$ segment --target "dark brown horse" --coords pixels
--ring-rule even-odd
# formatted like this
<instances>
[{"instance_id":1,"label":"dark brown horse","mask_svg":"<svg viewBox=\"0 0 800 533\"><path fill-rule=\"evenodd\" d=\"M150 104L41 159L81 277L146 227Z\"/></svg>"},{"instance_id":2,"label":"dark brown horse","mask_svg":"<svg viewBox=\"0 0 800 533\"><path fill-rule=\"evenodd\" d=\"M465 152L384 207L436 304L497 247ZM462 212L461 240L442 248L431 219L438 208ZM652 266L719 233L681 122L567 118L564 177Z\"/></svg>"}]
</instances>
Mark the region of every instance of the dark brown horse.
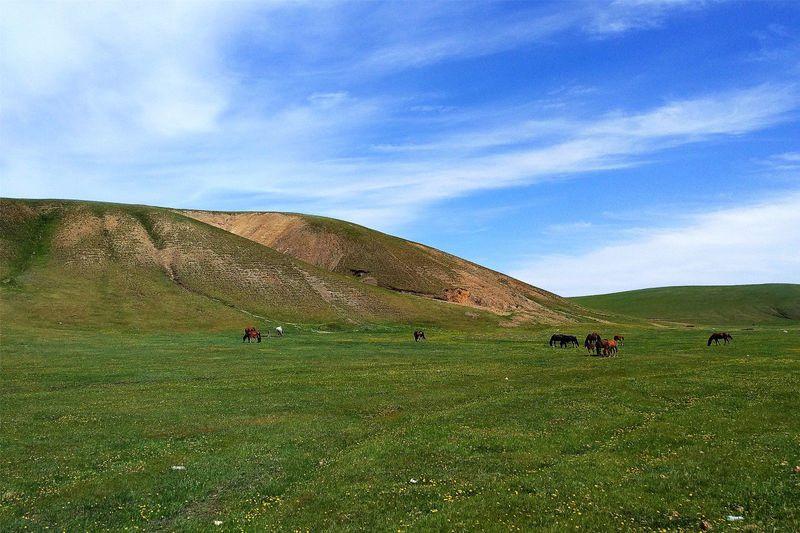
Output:
<instances>
[{"instance_id":1,"label":"dark brown horse","mask_svg":"<svg viewBox=\"0 0 800 533\"><path fill-rule=\"evenodd\" d=\"M584 343L584 347L590 352L595 349L596 344L602 340L600 334L596 332L588 334L586 338Z\"/></svg>"},{"instance_id":2,"label":"dark brown horse","mask_svg":"<svg viewBox=\"0 0 800 533\"><path fill-rule=\"evenodd\" d=\"M624 344L624 336L620 335L616 334L618 335L614 335L614 341L616 341L619 346L623 346Z\"/></svg>"},{"instance_id":3,"label":"dark brown horse","mask_svg":"<svg viewBox=\"0 0 800 533\"><path fill-rule=\"evenodd\" d=\"M259 330L252 326L250 326L245 328L243 337L242 342L246 341L249 343L255 340L259 343L261 342L261 334Z\"/></svg>"},{"instance_id":4,"label":"dark brown horse","mask_svg":"<svg viewBox=\"0 0 800 533\"><path fill-rule=\"evenodd\" d=\"M413 336L414 334L414 338L415 342L422 340L427 340L425 336L425 335L424 331L420 330L415 330Z\"/></svg>"},{"instance_id":5,"label":"dark brown horse","mask_svg":"<svg viewBox=\"0 0 800 533\"><path fill-rule=\"evenodd\" d=\"M732 341L732 337L729 333L725 332L715 332L708 338L707 346L710 346L713 342L718 345L722 341L727 344Z\"/></svg>"}]
</instances>

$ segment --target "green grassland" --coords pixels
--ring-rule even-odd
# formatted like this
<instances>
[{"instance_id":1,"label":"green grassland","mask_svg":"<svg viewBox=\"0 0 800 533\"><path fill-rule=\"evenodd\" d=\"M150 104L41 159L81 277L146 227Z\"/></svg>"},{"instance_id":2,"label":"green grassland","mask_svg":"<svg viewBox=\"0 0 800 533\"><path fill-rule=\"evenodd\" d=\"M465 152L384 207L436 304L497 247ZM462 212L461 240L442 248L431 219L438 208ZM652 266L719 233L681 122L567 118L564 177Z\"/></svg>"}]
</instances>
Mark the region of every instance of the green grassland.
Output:
<instances>
[{"instance_id":1,"label":"green grassland","mask_svg":"<svg viewBox=\"0 0 800 533\"><path fill-rule=\"evenodd\" d=\"M654 319L715 325L747 325L767 323L777 325L785 323L790 324L800 320L800 284L762 284L758 285L667 287L572 298L579 305L596 310L645 319Z\"/></svg>"},{"instance_id":2,"label":"green grassland","mask_svg":"<svg viewBox=\"0 0 800 533\"><path fill-rule=\"evenodd\" d=\"M3 328L0 481L0 530L33 529L308 530L446 530L481 529L696 530L702 518L719 529L796 530L800 527L800 475L792 471L800 462L800 412L797 408L800 357L799 328L733 330L733 345L705 347L706 332L699 329L627 329L624 351L616 358L587 357L582 349L551 349L545 345L551 330L464 332L429 330L427 343L413 343L406 328L372 326L324 334L290 326L286 337L243 346L237 329L215 333L105 333L57 328L40 333L12 325ZM742 522L726 522L730 514L744 516Z\"/></svg>"},{"instance_id":3,"label":"green grassland","mask_svg":"<svg viewBox=\"0 0 800 533\"><path fill-rule=\"evenodd\" d=\"M800 322L794 314L799 299L780 290L749 294L749 307L741 308L739 297L682 301L681 316L655 314L644 304L590 313L566 301L565 318L598 317L609 321L551 326L513 320L487 312L368 286L168 210L136 206L50 201L1 201L0 228L0 531L24 530L442 530L696 530L703 519L719 530L800 530L800 420L797 385L800 374ZM582 336L597 329L607 336L623 332L627 341L618 358L588 357L583 349L550 349L546 341L557 329ZM284 326L288 335L251 345L240 342L243 325ZM734 335L732 345L706 347L709 331L720 324ZM424 325L429 341L414 344L410 331ZM789 318L752 310L776 307ZM743 521L727 522L726 515L743 515Z\"/></svg>"}]
</instances>

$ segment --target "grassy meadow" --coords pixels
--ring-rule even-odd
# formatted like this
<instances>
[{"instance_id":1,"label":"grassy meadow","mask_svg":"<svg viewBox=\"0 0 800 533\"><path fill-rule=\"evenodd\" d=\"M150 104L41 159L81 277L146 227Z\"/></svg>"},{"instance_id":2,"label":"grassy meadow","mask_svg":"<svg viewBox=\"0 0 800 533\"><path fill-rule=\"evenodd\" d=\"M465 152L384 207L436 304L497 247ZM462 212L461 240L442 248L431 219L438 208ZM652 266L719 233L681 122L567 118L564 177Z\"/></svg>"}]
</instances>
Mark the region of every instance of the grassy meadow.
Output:
<instances>
[{"instance_id":1,"label":"grassy meadow","mask_svg":"<svg viewBox=\"0 0 800 533\"><path fill-rule=\"evenodd\" d=\"M379 326L325 334L290 326L286 337L243 346L238 329L213 333L128 333L57 328L40 331L12 323L3 326L0 481L0 530L44 529L83 530L464 530L696 530L705 519L717 530L800 530L800 442L800 347L798 326L734 328L732 345L705 347L708 328L652 328L615 326L605 333L625 332L628 341L617 358L587 357L582 349L551 349L545 344L553 330L489 329L467 333L428 329L429 342L413 343L409 330ZM591 325L565 328L582 337Z\"/></svg>"}]
</instances>

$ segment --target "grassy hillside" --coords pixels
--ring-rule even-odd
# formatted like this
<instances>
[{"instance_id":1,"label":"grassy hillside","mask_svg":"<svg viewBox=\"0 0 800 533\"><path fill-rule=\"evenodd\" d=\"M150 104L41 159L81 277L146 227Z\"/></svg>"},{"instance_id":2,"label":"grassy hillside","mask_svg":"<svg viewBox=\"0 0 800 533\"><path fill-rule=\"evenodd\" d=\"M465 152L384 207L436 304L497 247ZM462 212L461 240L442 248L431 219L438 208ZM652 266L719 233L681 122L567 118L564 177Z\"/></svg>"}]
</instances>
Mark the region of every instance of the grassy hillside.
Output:
<instances>
[{"instance_id":1,"label":"grassy hillside","mask_svg":"<svg viewBox=\"0 0 800 533\"><path fill-rule=\"evenodd\" d=\"M268 212L225 213L221 212L187 211L187 215L273 248L291 256L360 281L400 292L410 293L484 309L530 317L537 321L554 309L561 309L571 313L575 312L567 301L553 294L520 281L441 251L344 221L314 216Z\"/></svg>"},{"instance_id":2,"label":"grassy hillside","mask_svg":"<svg viewBox=\"0 0 800 533\"><path fill-rule=\"evenodd\" d=\"M616 313L638 318L657 319L714 325L735 324L778 324L800 321L800 284L764 284L760 285L664 287L574 298L570 299L582 306L604 312Z\"/></svg>"},{"instance_id":3,"label":"grassy hillside","mask_svg":"<svg viewBox=\"0 0 800 533\"><path fill-rule=\"evenodd\" d=\"M362 283L358 279L313 266L255 242L198 221L171 210L139 206L83 202L2 200L0 207L0 307L4 320L45 327L57 323L96 327L119 327L149 329L217 329L259 320L249 313L270 321L349 325L368 323L439 324L466 328L512 320L513 316L502 318L492 313L413 296ZM562 322L569 316L544 307L536 317L541 322Z\"/></svg>"},{"instance_id":4,"label":"grassy hillside","mask_svg":"<svg viewBox=\"0 0 800 533\"><path fill-rule=\"evenodd\" d=\"M276 321L349 324L372 322L420 323L443 322L466 325L478 319L495 320L490 314L465 315L463 308L392 293L306 264L268 248L168 210L138 206L58 201L31 202L3 200L0 218L0 272L3 319L34 325L46 325L58 322L87 326L128 326L146 329L169 329L222 328L255 320L244 313L248 312Z\"/></svg>"}]
</instances>

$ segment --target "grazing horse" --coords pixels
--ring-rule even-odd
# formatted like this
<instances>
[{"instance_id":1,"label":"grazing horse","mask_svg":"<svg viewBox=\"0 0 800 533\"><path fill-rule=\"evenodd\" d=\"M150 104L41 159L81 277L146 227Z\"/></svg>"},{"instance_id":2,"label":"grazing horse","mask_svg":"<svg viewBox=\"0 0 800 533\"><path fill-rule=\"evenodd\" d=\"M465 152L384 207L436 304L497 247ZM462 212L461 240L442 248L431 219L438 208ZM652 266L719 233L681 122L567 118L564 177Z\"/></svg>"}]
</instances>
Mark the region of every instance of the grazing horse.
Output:
<instances>
[{"instance_id":1,"label":"grazing horse","mask_svg":"<svg viewBox=\"0 0 800 533\"><path fill-rule=\"evenodd\" d=\"M245 328L243 337L242 342L246 341L249 343L255 339L259 344L261 341L261 333L255 327L251 326Z\"/></svg>"},{"instance_id":2,"label":"grazing horse","mask_svg":"<svg viewBox=\"0 0 800 533\"><path fill-rule=\"evenodd\" d=\"M420 330L415 330L413 334L415 342L422 340L427 340L424 331Z\"/></svg>"},{"instance_id":3,"label":"grazing horse","mask_svg":"<svg viewBox=\"0 0 800 533\"><path fill-rule=\"evenodd\" d=\"M624 344L624 336L620 335L614 335L614 341L616 341L619 346L623 346Z\"/></svg>"},{"instance_id":4,"label":"grazing horse","mask_svg":"<svg viewBox=\"0 0 800 533\"><path fill-rule=\"evenodd\" d=\"M602 339L596 343L596 353L598 356L602 355L607 357L614 355L618 352L617 342L614 340L602 340Z\"/></svg>"},{"instance_id":5,"label":"grazing horse","mask_svg":"<svg viewBox=\"0 0 800 533\"><path fill-rule=\"evenodd\" d=\"M584 347L590 352L595 348L596 344L602 340L600 334L596 332L588 334L586 338L584 343Z\"/></svg>"},{"instance_id":6,"label":"grazing horse","mask_svg":"<svg viewBox=\"0 0 800 533\"><path fill-rule=\"evenodd\" d=\"M558 333L551 336L549 343L550 347L555 347L557 343L561 348L563 348L574 345L576 348L579 344L576 336L565 334L558 334Z\"/></svg>"},{"instance_id":7,"label":"grazing horse","mask_svg":"<svg viewBox=\"0 0 800 533\"><path fill-rule=\"evenodd\" d=\"M276 334L280 337L282 337L284 334L282 326L278 326L275 328Z\"/></svg>"},{"instance_id":8,"label":"grazing horse","mask_svg":"<svg viewBox=\"0 0 800 533\"><path fill-rule=\"evenodd\" d=\"M710 346L713 342L718 345L721 339L725 345L732 341L732 337L729 333L725 332L715 332L708 338L707 346Z\"/></svg>"},{"instance_id":9,"label":"grazing horse","mask_svg":"<svg viewBox=\"0 0 800 533\"><path fill-rule=\"evenodd\" d=\"M563 347L568 347L572 346L577 347L579 346L579 342L576 336L564 334L560 341L560 345L563 349Z\"/></svg>"}]
</instances>

